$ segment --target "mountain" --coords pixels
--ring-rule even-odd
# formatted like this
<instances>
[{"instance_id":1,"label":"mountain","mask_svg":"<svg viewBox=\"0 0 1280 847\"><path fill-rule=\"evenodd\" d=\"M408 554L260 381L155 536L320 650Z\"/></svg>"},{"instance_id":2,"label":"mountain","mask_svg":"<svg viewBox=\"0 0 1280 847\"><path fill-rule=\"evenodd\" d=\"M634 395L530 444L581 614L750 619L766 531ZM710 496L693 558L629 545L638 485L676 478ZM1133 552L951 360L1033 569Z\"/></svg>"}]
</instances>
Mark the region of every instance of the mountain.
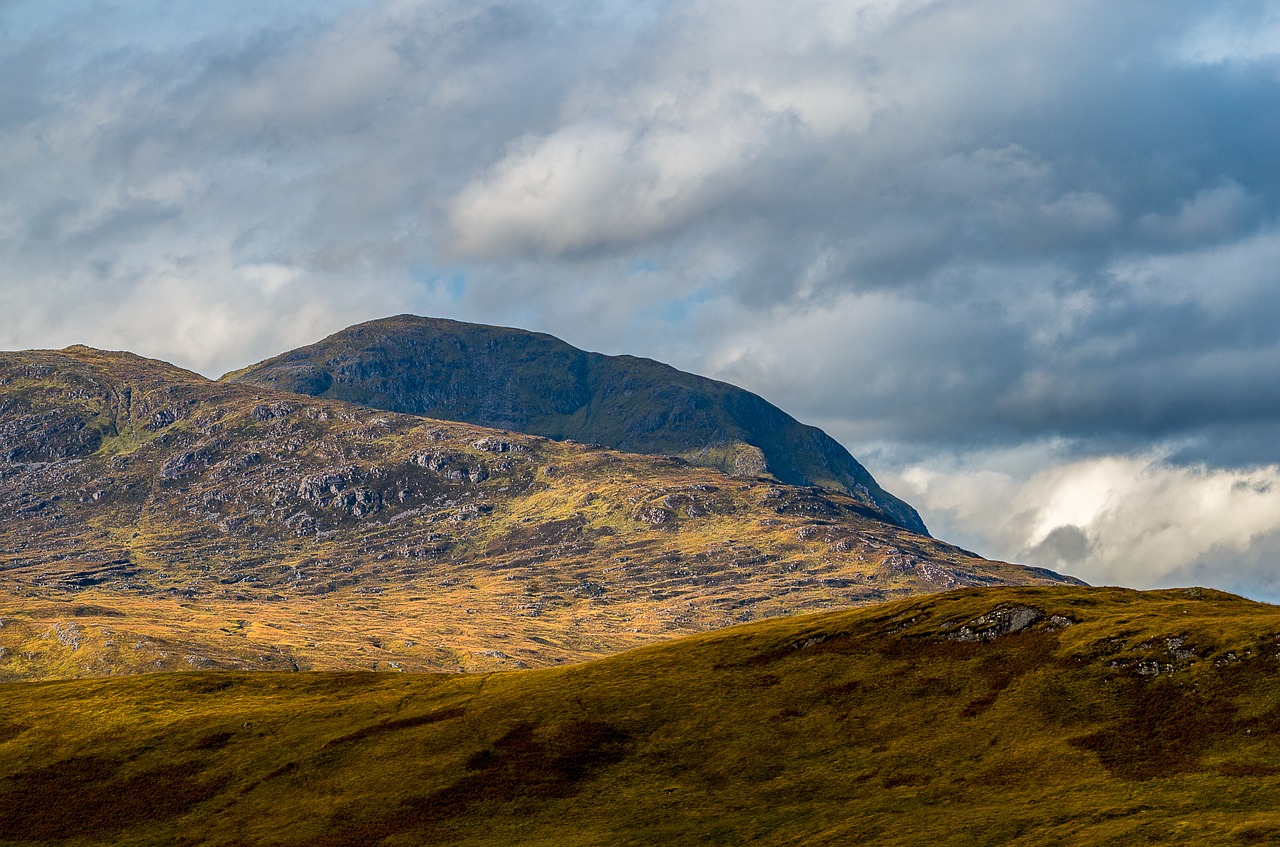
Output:
<instances>
[{"instance_id":1,"label":"mountain","mask_svg":"<svg viewBox=\"0 0 1280 847\"><path fill-rule=\"evenodd\" d=\"M33 845L394 845L850 845L961 847L1062 844L1260 845L1280 841L1279 609L1208 590L1136 591L1056 587L966 590L860 609L769 620L654 645L577 666L485 675L285 674L171 674L0 687L0 841Z\"/></svg>"},{"instance_id":2,"label":"mountain","mask_svg":"<svg viewBox=\"0 0 1280 847\"><path fill-rule=\"evenodd\" d=\"M801 423L757 395L729 384L686 373L653 360L586 352L544 333L403 315L353 326L323 340L224 376L227 381L352 402L370 407L600 445L631 453L679 456L694 464L745 477L765 475L791 485L816 485L845 493L881 513L886 520L922 535L928 532L915 509L882 489L845 448L821 430Z\"/></svg>"},{"instance_id":3,"label":"mountain","mask_svg":"<svg viewBox=\"0 0 1280 847\"><path fill-rule=\"evenodd\" d=\"M215 382L163 362L73 346L65 350L0 353L0 680L41 679L192 668L478 670L575 662L653 641L763 617L864 604L963 586L1074 583L1052 572L991 561L888 523L862 501L834 491L731 476L669 457L651 457L290 394L241 383Z\"/></svg>"}]
</instances>

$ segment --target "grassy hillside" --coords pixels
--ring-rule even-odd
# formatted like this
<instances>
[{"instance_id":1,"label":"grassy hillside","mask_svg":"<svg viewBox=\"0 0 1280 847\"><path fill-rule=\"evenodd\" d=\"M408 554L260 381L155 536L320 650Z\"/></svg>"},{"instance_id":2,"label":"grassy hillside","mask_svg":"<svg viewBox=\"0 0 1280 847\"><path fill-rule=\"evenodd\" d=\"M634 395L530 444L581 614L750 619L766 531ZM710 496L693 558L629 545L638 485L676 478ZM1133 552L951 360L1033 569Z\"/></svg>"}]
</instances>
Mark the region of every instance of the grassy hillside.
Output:
<instances>
[{"instance_id":1,"label":"grassy hillside","mask_svg":"<svg viewBox=\"0 0 1280 847\"><path fill-rule=\"evenodd\" d=\"M196 673L0 686L0 840L14 844L353 845L830 845L1263 844L1280 838L1280 610L1216 592L1061 588L961 590L864 609L764 621L642 648L582 665L486 675L277 674Z\"/></svg>"},{"instance_id":2,"label":"grassy hillside","mask_svg":"<svg viewBox=\"0 0 1280 847\"><path fill-rule=\"evenodd\" d=\"M733 478L671 458L646 457L209 380L158 361L79 347L66 350L0 354L0 680L57 678L193 668L477 670L548 665L602 655L652 641L762 617L875 602L966 585L1058 583L1057 574L987 560L885 523L853 497L766 480Z\"/></svg>"},{"instance_id":3,"label":"grassy hillside","mask_svg":"<svg viewBox=\"0 0 1280 847\"><path fill-rule=\"evenodd\" d=\"M733 385L690 374L649 359L586 352L546 334L404 314L351 327L320 341L224 376L224 380L353 402L372 407L596 444L634 453L680 456L691 463L746 477L766 475L787 484L816 485L842 492L878 511L885 520L926 535L924 524L912 507L880 488L871 475L842 446L819 429L802 424L762 398Z\"/></svg>"}]
</instances>

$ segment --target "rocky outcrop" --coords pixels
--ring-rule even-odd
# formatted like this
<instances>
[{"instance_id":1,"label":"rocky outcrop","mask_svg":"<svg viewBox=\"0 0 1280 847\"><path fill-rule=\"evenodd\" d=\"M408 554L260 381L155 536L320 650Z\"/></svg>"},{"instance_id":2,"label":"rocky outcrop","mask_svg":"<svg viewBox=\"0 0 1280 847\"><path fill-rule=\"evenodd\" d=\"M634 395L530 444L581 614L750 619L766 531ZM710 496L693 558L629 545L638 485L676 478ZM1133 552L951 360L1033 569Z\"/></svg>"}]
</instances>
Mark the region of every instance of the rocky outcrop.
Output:
<instances>
[{"instance_id":1,"label":"rocky outcrop","mask_svg":"<svg viewBox=\"0 0 1280 847\"><path fill-rule=\"evenodd\" d=\"M1025 605L1002 605L968 622L958 628L944 633L944 639L963 642L990 642L1000 637L1024 631L1039 624L1043 630L1051 631L1071 626L1076 622L1068 617L1056 614L1047 617L1041 609Z\"/></svg>"}]
</instances>

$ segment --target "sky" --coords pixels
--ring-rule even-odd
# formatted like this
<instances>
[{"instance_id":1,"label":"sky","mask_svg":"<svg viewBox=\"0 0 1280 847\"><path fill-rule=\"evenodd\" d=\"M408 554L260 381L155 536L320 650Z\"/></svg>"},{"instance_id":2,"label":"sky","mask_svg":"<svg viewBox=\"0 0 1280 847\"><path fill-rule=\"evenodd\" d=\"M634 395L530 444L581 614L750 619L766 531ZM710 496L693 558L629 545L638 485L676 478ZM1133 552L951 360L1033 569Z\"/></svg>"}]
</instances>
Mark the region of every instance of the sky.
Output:
<instances>
[{"instance_id":1,"label":"sky","mask_svg":"<svg viewBox=\"0 0 1280 847\"><path fill-rule=\"evenodd\" d=\"M1199 584L1280 602L1280 7L1260 0L790 0L603 1L345 0L198 3L191 0L0 0L0 349L54 348L76 343L144 353L214 376L365 320L405 312L536 329L599 352L643 355L744 386L839 439L891 490L917 507L935 535L992 557L1052 567L1093 583L1146 587Z\"/></svg>"}]
</instances>

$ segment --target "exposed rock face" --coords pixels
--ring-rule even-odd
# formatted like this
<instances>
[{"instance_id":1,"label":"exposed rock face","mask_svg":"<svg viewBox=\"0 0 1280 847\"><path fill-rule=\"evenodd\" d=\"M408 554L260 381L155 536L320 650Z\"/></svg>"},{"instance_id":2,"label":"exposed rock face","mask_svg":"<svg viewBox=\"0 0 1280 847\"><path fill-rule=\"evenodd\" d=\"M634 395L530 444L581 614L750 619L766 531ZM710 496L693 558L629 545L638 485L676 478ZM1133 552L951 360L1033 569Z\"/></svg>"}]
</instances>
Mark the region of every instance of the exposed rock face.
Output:
<instances>
[{"instance_id":1,"label":"exposed rock face","mask_svg":"<svg viewBox=\"0 0 1280 847\"><path fill-rule=\"evenodd\" d=\"M1075 621L1063 615L1051 615L1047 620L1044 612L1037 608L1025 605L1001 605L992 611L974 619L954 630L945 633L944 637L950 640L965 642L989 642L1001 637L1026 630L1045 621L1042 628L1048 631L1066 628L1073 625Z\"/></svg>"},{"instance_id":2,"label":"exposed rock face","mask_svg":"<svg viewBox=\"0 0 1280 847\"><path fill-rule=\"evenodd\" d=\"M731 385L683 372L650 359L585 352L547 334L404 315L354 326L321 341L227 375L224 380L343 400L376 408L601 445L633 453L680 456L691 463L746 477L766 475L792 485L817 485L849 494L895 524L924 535L928 533L915 509L882 489L845 448L819 429L801 423L757 395Z\"/></svg>"}]
</instances>

